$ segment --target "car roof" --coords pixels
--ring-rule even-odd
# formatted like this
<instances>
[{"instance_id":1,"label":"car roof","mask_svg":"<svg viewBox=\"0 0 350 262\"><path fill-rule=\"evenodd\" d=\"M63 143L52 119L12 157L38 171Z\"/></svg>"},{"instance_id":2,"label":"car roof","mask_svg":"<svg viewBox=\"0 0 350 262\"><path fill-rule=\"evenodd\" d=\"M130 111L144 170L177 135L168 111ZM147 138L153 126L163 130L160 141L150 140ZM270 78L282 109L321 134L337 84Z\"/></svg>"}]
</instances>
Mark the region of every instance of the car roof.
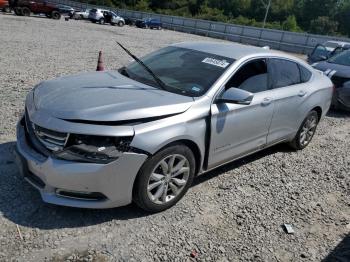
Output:
<instances>
[{"instance_id":1,"label":"car roof","mask_svg":"<svg viewBox=\"0 0 350 262\"><path fill-rule=\"evenodd\" d=\"M247 56L254 55L263 55L270 56L275 55L280 56L283 54L284 57L291 57L281 52L271 50L263 48L244 45L235 43L215 42L183 42L172 45L175 46L194 50L213 54L225 57L228 57L237 60Z\"/></svg>"},{"instance_id":2,"label":"car roof","mask_svg":"<svg viewBox=\"0 0 350 262\"><path fill-rule=\"evenodd\" d=\"M340 41L328 40L330 41L326 41L325 44L326 46L327 43L331 43L336 44L340 46L349 46L350 44L350 42L346 42Z\"/></svg>"}]
</instances>

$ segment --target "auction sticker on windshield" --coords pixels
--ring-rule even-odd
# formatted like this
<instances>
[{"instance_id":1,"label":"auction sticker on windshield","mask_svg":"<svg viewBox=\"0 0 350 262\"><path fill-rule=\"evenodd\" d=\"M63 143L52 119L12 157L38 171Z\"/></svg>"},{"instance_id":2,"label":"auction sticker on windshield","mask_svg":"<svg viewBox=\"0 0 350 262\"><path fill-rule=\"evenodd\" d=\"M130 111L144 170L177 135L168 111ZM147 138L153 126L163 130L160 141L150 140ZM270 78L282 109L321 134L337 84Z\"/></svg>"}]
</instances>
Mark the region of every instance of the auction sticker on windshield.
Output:
<instances>
[{"instance_id":1,"label":"auction sticker on windshield","mask_svg":"<svg viewBox=\"0 0 350 262\"><path fill-rule=\"evenodd\" d=\"M206 58L201 62L205 63L220 67L225 68L230 64L231 63L229 63L225 60L220 60L212 58Z\"/></svg>"}]
</instances>

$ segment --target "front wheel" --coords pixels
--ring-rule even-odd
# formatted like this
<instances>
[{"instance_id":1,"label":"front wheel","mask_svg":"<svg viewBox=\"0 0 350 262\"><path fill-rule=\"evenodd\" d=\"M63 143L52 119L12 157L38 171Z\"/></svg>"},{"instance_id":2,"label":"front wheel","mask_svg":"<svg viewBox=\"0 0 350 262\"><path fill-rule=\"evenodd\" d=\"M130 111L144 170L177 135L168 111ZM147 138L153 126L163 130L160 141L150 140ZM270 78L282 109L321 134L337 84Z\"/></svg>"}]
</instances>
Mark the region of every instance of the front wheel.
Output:
<instances>
[{"instance_id":1,"label":"front wheel","mask_svg":"<svg viewBox=\"0 0 350 262\"><path fill-rule=\"evenodd\" d=\"M123 21L119 21L118 24L119 27L123 27L124 26L124 22Z\"/></svg>"},{"instance_id":2,"label":"front wheel","mask_svg":"<svg viewBox=\"0 0 350 262\"><path fill-rule=\"evenodd\" d=\"M26 16L30 16L31 11L30 10L28 7L23 7L22 10L22 15Z\"/></svg>"},{"instance_id":3,"label":"front wheel","mask_svg":"<svg viewBox=\"0 0 350 262\"><path fill-rule=\"evenodd\" d=\"M22 14L22 8L18 7L16 7L14 8L14 12L17 16L21 16Z\"/></svg>"},{"instance_id":4,"label":"front wheel","mask_svg":"<svg viewBox=\"0 0 350 262\"><path fill-rule=\"evenodd\" d=\"M134 185L133 195L133 199L136 204L143 209L150 212L159 212L167 209L176 204L185 194L192 183L195 173L195 159L191 150L187 147L183 145L174 145L160 151L146 161L139 173Z\"/></svg>"},{"instance_id":5,"label":"front wheel","mask_svg":"<svg viewBox=\"0 0 350 262\"><path fill-rule=\"evenodd\" d=\"M308 145L311 141L316 131L319 120L317 111L312 110L307 116L304 120L295 137L290 143L290 144L293 148L297 150L301 150L308 146Z\"/></svg>"},{"instance_id":6,"label":"front wheel","mask_svg":"<svg viewBox=\"0 0 350 262\"><path fill-rule=\"evenodd\" d=\"M59 20L61 18L61 14L57 11L53 11L51 14L52 19Z\"/></svg>"}]
</instances>

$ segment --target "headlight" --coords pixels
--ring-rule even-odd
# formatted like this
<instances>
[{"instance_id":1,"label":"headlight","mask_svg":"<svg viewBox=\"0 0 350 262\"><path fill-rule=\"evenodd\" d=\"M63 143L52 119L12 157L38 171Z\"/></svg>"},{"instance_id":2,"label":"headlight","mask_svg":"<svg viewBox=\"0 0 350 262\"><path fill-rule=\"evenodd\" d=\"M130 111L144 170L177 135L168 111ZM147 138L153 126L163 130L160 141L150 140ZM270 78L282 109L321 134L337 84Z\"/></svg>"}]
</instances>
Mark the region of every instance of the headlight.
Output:
<instances>
[{"instance_id":1,"label":"headlight","mask_svg":"<svg viewBox=\"0 0 350 262\"><path fill-rule=\"evenodd\" d=\"M54 154L58 158L73 161L92 163L97 163L106 164L116 160L125 152L129 152L130 148L130 144L132 140L132 137L105 137L95 136L77 135L71 134L68 142L64 150L63 150Z\"/></svg>"}]
</instances>

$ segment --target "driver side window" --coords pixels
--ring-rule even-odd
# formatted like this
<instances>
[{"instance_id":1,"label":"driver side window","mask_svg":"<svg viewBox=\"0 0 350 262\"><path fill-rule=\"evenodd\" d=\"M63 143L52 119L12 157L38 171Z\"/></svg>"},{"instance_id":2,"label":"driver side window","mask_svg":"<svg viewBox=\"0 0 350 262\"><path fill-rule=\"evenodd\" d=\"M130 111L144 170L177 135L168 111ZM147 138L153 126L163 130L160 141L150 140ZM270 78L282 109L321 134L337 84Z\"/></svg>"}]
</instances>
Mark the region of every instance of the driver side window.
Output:
<instances>
[{"instance_id":1,"label":"driver side window","mask_svg":"<svg viewBox=\"0 0 350 262\"><path fill-rule=\"evenodd\" d=\"M252 93L256 93L268 90L268 76L266 60L264 59L260 59L251 61L242 66L227 83L225 87L226 90L232 87L238 88Z\"/></svg>"}]
</instances>

